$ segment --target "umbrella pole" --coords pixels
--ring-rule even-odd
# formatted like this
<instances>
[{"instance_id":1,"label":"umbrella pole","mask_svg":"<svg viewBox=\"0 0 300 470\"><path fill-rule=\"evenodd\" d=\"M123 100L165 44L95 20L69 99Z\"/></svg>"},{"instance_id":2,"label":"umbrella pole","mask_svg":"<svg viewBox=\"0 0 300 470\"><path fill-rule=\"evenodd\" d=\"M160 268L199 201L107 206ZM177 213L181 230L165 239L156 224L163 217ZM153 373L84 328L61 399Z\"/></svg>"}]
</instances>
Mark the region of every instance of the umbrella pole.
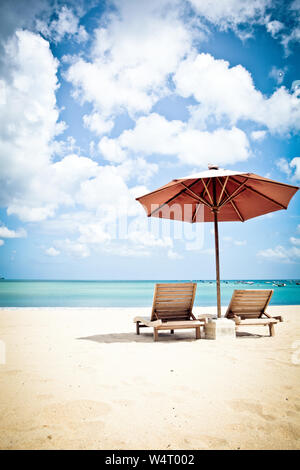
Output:
<instances>
[{"instance_id":1,"label":"umbrella pole","mask_svg":"<svg viewBox=\"0 0 300 470\"><path fill-rule=\"evenodd\" d=\"M214 223L215 245L216 267L216 276L217 298L217 314L218 318L221 318L221 303L220 282L220 276L219 255L219 245L218 224L218 209L214 209L216 210L213 210L214 218Z\"/></svg>"}]
</instances>

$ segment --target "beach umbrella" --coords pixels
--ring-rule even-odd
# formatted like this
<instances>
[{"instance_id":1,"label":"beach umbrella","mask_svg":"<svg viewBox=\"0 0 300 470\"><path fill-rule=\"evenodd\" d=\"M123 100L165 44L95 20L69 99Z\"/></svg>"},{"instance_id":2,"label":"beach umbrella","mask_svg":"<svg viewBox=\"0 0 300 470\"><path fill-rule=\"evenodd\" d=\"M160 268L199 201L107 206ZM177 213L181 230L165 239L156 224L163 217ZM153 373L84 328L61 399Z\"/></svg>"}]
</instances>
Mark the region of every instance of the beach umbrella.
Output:
<instances>
[{"instance_id":1,"label":"beach umbrella","mask_svg":"<svg viewBox=\"0 0 300 470\"><path fill-rule=\"evenodd\" d=\"M136 199L144 208L148 217L165 218L193 223L200 222L214 222L217 299L217 308L218 318L221 318L221 303L220 284L219 249L218 222L233 221L245 222L247 220L258 216L287 208L290 201L299 188L294 186L279 182L251 173L240 172L222 169L215 165L209 165L208 170L182 178L173 180L167 184L143 196Z\"/></svg>"}]
</instances>

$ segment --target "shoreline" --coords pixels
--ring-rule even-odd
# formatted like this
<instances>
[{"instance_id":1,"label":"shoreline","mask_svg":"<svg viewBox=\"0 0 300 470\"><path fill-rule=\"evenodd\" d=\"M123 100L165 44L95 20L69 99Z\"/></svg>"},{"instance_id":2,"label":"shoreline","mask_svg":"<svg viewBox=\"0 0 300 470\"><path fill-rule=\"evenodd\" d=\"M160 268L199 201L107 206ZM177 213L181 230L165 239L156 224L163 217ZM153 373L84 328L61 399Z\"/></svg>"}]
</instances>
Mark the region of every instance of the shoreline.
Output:
<instances>
[{"instance_id":1,"label":"shoreline","mask_svg":"<svg viewBox=\"0 0 300 470\"><path fill-rule=\"evenodd\" d=\"M283 315L285 321L275 326L275 337L269 337L267 327L240 327L238 338L226 343L206 339L194 340L194 332L186 330L175 331L175 335L160 333L158 342L153 342L152 331L144 331L137 337L133 321L135 315L150 315L150 308L45 307L23 308L0 308L0 339L6 345L6 363L0 365L0 449L160 449L164 450L199 449L300 449L299 351L300 329L300 306L269 306L268 313ZM195 313L212 313L217 307L194 307Z\"/></svg>"},{"instance_id":2,"label":"shoreline","mask_svg":"<svg viewBox=\"0 0 300 470\"><path fill-rule=\"evenodd\" d=\"M121 307L115 306L109 306L105 307L101 306L39 306L7 306L0 306L0 311L11 310L55 310L61 309L72 310L80 310L84 309L93 310L103 310L107 309L118 310L125 310L148 309L150 314L152 303L147 306L144 305L140 306L133 305L132 307L128 306ZM298 304L272 304L267 308L272 309L273 307L294 308L299 308L300 313L300 303ZM217 309L217 307L209 305L208 306L202 305L198 306L195 306L193 310L206 309ZM225 305L221 305L222 311L227 308L227 304Z\"/></svg>"}]
</instances>

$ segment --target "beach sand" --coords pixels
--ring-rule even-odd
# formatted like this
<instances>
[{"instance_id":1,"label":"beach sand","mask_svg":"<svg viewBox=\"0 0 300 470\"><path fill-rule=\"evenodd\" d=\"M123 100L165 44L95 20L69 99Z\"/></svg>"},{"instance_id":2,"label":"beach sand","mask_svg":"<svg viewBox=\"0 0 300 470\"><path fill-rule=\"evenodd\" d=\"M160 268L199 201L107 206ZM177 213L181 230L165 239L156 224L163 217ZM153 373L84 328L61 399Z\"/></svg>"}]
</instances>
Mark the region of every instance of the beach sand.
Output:
<instances>
[{"instance_id":1,"label":"beach sand","mask_svg":"<svg viewBox=\"0 0 300 470\"><path fill-rule=\"evenodd\" d=\"M4 342L6 351L6 364L0 364L0 449L232 449L296 449L300 447L300 306L269 307L269 312L283 315L285 321L275 326L275 337L268 337L268 327L244 327L237 338L229 342L194 339L194 330L176 331L174 336L166 332L160 333L158 343L153 342L152 330L143 329L141 336L135 336L134 315L149 315L150 308L22 308L0 310L0 341ZM194 308L195 313L212 313L213 308Z\"/></svg>"}]
</instances>

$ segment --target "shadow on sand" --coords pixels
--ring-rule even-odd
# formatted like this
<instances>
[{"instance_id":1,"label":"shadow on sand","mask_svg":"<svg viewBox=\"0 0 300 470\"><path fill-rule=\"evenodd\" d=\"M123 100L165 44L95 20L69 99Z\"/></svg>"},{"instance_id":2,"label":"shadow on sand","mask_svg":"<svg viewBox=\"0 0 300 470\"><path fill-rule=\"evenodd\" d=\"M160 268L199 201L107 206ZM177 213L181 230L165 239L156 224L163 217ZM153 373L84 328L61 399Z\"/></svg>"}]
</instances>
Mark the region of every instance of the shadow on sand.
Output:
<instances>
[{"instance_id":1,"label":"shadow on sand","mask_svg":"<svg viewBox=\"0 0 300 470\"><path fill-rule=\"evenodd\" d=\"M86 337L80 337L75 339L80 340L86 340L95 342L100 343L153 343L153 333L151 332L138 335L133 332L131 333L116 333L95 335ZM158 342L169 342L180 341L195 340L194 335L189 335L188 333L172 334L165 332L159 333L159 338Z\"/></svg>"},{"instance_id":2,"label":"shadow on sand","mask_svg":"<svg viewBox=\"0 0 300 470\"><path fill-rule=\"evenodd\" d=\"M85 340L100 343L153 343L153 333L149 332L138 335L134 332L127 333L112 333L95 335L91 336L75 338L78 340ZM194 334L190 334L186 332L177 333L172 335L168 332L159 332L159 341L165 342L184 341L195 341ZM236 337L239 338L247 337L248 338L260 338L269 337L269 334L263 335L236 331Z\"/></svg>"},{"instance_id":3,"label":"shadow on sand","mask_svg":"<svg viewBox=\"0 0 300 470\"><path fill-rule=\"evenodd\" d=\"M236 334L236 336L237 338L242 337L259 338L269 337L269 334L263 335L259 334L255 334L246 332L241 332L237 331Z\"/></svg>"}]
</instances>

